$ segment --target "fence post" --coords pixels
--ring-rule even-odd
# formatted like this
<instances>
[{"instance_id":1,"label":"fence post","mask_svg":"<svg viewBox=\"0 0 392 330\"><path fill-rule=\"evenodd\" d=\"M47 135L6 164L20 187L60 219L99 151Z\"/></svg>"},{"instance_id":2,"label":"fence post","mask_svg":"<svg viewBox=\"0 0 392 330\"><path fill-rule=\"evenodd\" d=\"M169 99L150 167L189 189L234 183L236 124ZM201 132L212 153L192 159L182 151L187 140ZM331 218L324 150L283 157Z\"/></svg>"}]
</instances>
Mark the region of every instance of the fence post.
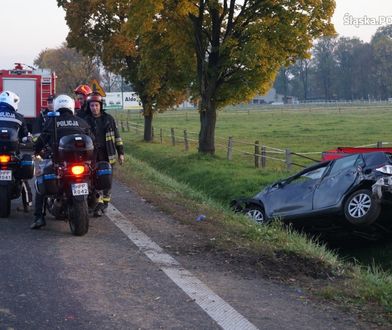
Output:
<instances>
[{"instance_id":1,"label":"fence post","mask_svg":"<svg viewBox=\"0 0 392 330\"><path fill-rule=\"evenodd\" d=\"M152 133L152 141L154 141L155 134L154 127L154 126L151 127Z\"/></svg>"},{"instance_id":2,"label":"fence post","mask_svg":"<svg viewBox=\"0 0 392 330\"><path fill-rule=\"evenodd\" d=\"M232 155L233 141L233 137L229 137L228 141L227 154L227 160L232 160Z\"/></svg>"},{"instance_id":3,"label":"fence post","mask_svg":"<svg viewBox=\"0 0 392 330\"><path fill-rule=\"evenodd\" d=\"M127 132L131 131L130 130L129 122L127 119L126 124L127 128Z\"/></svg>"},{"instance_id":4,"label":"fence post","mask_svg":"<svg viewBox=\"0 0 392 330\"><path fill-rule=\"evenodd\" d=\"M121 125L121 128L122 132L125 132L124 122L122 120L120 121Z\"/></svg>"},{"instance_id":5,"label":"fence post","mask_svg":"<svg viewBox=\"0 0 392 330\"><path fill-rule=\"evenodd\" d=\"M171 134L172 146L175 146L176 144L175 137L175 133L174 128L171 128Z\"/></svg>"},{"instance_id":6,"label":"fence post","mask_svg":"<svg viewBox=\"0 0 392 330\"><path fill-rule=\"evenodd\" d=\"M163 130L164 129L160 128L160 143L163 144Z\"/></svg>"},{"instance_id":7,"label":"fence post","mask_svg":"<svg viewBox=\"0 0 392 330\"><path fill-rule=\"evenodd\" d=\"M291 149L287 149L285 150L286 158L286 162L287 170L290 171L292 167L292 156L290 150Z\"/></svg>"},{"instance_id":8,"label":"fence post","mask_svg":"<svg viewBox=\"0 0 392 330\"><path fill-rule=\"evenodd\" d=\"M377 144L377 148L382 148L383 146L383 142L382 141L378 141Z\"/></svg>"},{"instance_id":9,"label":"fence post","mask_svg":"<svg viewBox=\"0 0 392 330\"><path fill-rule=\"evenodd\" d=\"M184 129L184 147L185 151L189 151L189 147L188 136L187 131L188 130Z\"/></svg>"},{"instance_id":10,"label":"fence post","mask_svg":"<svg viewBox=\"0 0 392 330\"><path fill-rule=\"evenodd\" d=\"M255 141L255 150L254 155L255 167L258 168L260 167L260 148L259 141Z\"/></svg>"},{"instance_id":11,"label":"fence post","mask_svg":"<svg viewBox=\"0 0 392 330\"><path fill-rule=\"evenodd\" d=\"M261 151L261 167L264 168L266 167L266 147L264 146L262 146Z\"/></svg>"}]
</instances>

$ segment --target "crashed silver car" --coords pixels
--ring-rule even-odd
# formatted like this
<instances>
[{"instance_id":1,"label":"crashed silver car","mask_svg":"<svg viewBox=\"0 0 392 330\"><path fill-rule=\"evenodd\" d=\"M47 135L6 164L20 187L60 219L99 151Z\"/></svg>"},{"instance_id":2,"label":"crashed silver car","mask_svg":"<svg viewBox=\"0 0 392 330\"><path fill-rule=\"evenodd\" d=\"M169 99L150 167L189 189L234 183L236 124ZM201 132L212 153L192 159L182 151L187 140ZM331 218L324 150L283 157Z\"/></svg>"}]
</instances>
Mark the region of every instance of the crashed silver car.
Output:
<instances>
[{"instance_id":1,"label":"crashed silver car","mask_svg":"<svg viewBox=\"0 0 392 330\"><path fill-rule=\"evenodd\" d=\"M359 227L374 226L377 222L380 227L389 230L382 221L381 213L392 200L392 153L382 152L370 152L368 153L353 154L340 158L318 163L307 168L292 176L274 183L263 190L252 198L240 198L231 202L231 206L235 211L244 213L258 223L262 224L267 223L275 218L292 223L305 219L310 219L309 223L313 225L327 225L324 219L326 216L350 226ZM392 228L392 221L388 221L388 225Z\"/></svg>"}]
</instances>

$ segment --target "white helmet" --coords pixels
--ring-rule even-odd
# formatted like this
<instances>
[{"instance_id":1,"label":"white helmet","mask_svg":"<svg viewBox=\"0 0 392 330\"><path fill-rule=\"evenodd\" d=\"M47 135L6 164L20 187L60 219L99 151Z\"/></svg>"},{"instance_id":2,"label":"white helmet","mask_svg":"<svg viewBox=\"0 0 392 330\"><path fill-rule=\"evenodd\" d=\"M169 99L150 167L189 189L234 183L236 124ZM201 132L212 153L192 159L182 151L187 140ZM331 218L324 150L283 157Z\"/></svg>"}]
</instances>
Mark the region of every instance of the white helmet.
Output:
<instances>
[{"instance_id":1,"label":"white helmet","mask_svg":"<svg viewBox=\"0 0 392 330\"><path fill-rule=\"evenodd\" d=\"M18 95L10 91L3 91L0 95L0 102L3 102L9 104L16 112L18 108L18 102L19 104L20 99Z\"/></svg>"},{"instance_id":2,"label":"white helmet","mask_svg":"<svg viewBox=\"0 0 392 330\"><path fill-rule=\"evenodd\" d=\"M54 100L54 111L57 111L61 109L67 109L73 112L74 114L75 103L73 99L70 96L62 94L62 95L57 96Z\"/></svg>"}]
</instances>

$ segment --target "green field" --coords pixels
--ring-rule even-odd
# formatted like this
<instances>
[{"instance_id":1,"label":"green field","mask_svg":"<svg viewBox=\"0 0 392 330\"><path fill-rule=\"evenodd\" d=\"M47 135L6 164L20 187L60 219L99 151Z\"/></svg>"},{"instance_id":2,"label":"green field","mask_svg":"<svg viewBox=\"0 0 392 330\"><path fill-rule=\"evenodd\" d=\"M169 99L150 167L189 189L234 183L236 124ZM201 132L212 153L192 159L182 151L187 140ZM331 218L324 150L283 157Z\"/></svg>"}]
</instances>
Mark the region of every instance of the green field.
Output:
<instances>
[{"instance_id":1,"label":"green field","mask_svg":"<svg viewBox=\"0 0 392 330\"><path fill-rule=\"evenodd\" d=\"M254 143L257 139L262 145L282 150L289 149L294 152L305 153L312 153L315 158L319 157L321 151L340 146L356 146L373 144L379 141L388 142L392 141L390 130L392 122L392 106L387 106L370 108L366 107L352 108L354 107L339 108L339 110L335 107L315 110L311 108L301 109L281 109L262 111L219 111L216 129L216 145L218 155L225 155L228 137L232 136L234 140L234 149L254 153ZM163 128L165 142L170 144L170 129L174 128L180 142L183 135L183 130L187 129L190 138L197 140L197 135L199 128L199 120L197 110L189 111L172 111L156 115L153 123L156 141L160 139L159 132ZM129 119L132 124L143 125L143 117L137 114L129 114L121 113L116 116L120 119ZM244 158L244 155L234 152L234 158Z\"/></svg>"}]
</instances>

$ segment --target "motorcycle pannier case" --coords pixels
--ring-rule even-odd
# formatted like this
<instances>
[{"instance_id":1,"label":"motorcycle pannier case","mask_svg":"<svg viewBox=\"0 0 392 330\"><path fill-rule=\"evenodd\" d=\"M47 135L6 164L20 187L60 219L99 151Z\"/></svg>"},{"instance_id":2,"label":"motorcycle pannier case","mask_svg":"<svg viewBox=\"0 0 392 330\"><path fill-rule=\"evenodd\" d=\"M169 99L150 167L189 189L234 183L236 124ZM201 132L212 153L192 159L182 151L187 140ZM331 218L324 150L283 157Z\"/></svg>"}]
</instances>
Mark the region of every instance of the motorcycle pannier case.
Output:
<instances>
[{"instance_id":1,"label":"motorcycle pannier case","mask_svg":"<svg viewBox=\"0 0 392 330\"><path fill-rule=\"evenodd\" d=\"M48 166L43 169L43 174L37 177L37 192L43 195L55 195L58 193L59 189L59 182L56 174L52 166Z\"/></svg>"},{"instance_id":2,"label":"motorcycle pannier case","mask_svg":"<svg viewBox=\"0 0 392 330\"><path fill-rule=\"evenodd\" d=\"M16 170L15 175L16 178L24 180L29 180L29 179L33 178L34 174L34 162L33 164L32 156L28 154L24 154L21 158L20 163L20 167Z\"/></svg>"},{"instance_id":3,"label":"motorcycle pannier case","mask_svg":"<svg viewBox=\"0 0 392 330\"><path fill-rule=\"evenodd\" d=\"M14 129L10 128L8 128L0 127L0 152L3 153L18 153L19 151L19 146L18 131Z\"/></svg>"},{"instance_id":4,"label":"motorcycle pannier case","mask_svg":"<svg viewBox=\"0 0 392 330\"><path fill-rule=\"evenodd\" d=\"M111 189L112 183L112 167L108 162L104 161L101 161L96 163L95 177L95 188L98 190L102 190Z\"/></svg>"},{"instance_id":5,"label":"motorcycle pannier case","mask_svg":"<svg viewBox=\"0 0 392 330\"><path fill-rule=\"evenodd\" d=\"M58 157L60 161L71 162L77 162L90 161L93 159L94 147L92 140L88 135L82 134L73 134L62 137L59 142L58 151Z\"/></svg>"}]
</instances>

